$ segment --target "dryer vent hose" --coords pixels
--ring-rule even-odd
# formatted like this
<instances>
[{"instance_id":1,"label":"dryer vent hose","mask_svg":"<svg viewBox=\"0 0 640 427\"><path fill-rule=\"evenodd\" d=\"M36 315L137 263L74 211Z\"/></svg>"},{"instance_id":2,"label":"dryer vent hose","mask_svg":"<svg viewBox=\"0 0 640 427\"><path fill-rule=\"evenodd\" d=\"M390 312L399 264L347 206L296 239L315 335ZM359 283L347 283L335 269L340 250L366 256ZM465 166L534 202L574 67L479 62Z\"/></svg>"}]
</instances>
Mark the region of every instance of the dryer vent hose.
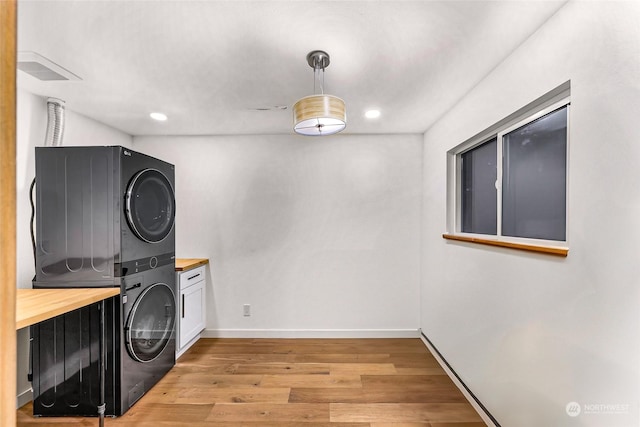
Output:
<instances>
[{"instance_id":1,"label":"dryer vent hose","mask_svg":"<svg viewBox=\"0 0 640 427\"><path fill-rule=\"evenodd\" d=\"M59 99L53 98L47 98L48 120L45 141L45 146L61 146L64 132L65 112L65 102Z\"/></svg>"}]
</instances>

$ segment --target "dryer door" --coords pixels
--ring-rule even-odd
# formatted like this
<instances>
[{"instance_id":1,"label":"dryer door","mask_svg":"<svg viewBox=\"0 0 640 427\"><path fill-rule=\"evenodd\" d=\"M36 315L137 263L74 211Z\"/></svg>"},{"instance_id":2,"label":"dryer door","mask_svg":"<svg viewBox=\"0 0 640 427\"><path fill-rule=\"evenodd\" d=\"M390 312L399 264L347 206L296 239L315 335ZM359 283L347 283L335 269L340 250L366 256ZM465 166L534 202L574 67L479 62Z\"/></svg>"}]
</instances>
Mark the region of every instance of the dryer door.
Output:
<instances>
[{"instance_id":1,"label":"dryer door","mask_svg":"<svg viewBox=\"0 0 640 427\"><path fill-rule=\"evenodd\" d=\"M169 286L163 283L156 283L145 289L139 296L134 303L129 314L125 328L125 338L128 351L133 358L141 362L150 362L159 356L172 338L176 316L175 296Z\"/></svg>"},{"instance_id":2,"label":"dryer door","mask_svg":"<svg viewBox=\"0 0 640 427\"><path fill-rule=\"evenodd\" d=\"M156 169L144 169L136 174L127 187L125 207L127 219L132 230L140 239L150 243L156 243L165 239L170 233L173 227L175 218L175 199L173 189L167 177Z\"/></svg>"}]
</instances>

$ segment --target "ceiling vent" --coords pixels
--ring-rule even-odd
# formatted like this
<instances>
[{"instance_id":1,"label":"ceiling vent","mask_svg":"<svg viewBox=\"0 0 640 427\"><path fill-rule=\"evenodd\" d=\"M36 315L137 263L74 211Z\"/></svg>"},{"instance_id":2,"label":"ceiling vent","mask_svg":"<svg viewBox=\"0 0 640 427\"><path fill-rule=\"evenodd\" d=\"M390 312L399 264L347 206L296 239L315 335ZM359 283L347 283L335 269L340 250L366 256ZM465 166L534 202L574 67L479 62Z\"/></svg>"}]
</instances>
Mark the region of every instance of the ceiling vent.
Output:
<instances>
[{"instance_id":1,"label":"ceiling vent","mask_svg":"<svg viewBox=\"0 0 640 427\"><path fill-rule=\"evenodd\" d=\"M46 58L34 52L18 52L17 68L22 71L40 80L49 81L82 80L81 78Z\"/></svg>"}]
</instances>

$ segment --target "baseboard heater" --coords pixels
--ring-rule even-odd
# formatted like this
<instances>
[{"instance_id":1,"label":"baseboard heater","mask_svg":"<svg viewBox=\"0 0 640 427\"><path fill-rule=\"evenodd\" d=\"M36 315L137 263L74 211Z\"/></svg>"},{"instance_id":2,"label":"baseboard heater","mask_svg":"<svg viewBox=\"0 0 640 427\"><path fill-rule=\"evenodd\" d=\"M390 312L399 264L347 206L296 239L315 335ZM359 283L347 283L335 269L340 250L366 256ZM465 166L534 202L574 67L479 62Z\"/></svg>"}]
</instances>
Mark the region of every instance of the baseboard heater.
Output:
<instances>
[{"instance_id":1,"label":"baseboard heater","mask_svg":"<svg viewBox=\"0 0 640 427\"><path fill-rule=\"evenodd\" d=\"M454 375L457 380L480 408L483 412L491 421L496 427L501 427L497 420L495 418L462 380L448 362L439 351L435 345L431 341L424 333L421 329L420 334L422 337L436 353L438 358L444 363L450 372Z\"/></svg>"}]
</instances>

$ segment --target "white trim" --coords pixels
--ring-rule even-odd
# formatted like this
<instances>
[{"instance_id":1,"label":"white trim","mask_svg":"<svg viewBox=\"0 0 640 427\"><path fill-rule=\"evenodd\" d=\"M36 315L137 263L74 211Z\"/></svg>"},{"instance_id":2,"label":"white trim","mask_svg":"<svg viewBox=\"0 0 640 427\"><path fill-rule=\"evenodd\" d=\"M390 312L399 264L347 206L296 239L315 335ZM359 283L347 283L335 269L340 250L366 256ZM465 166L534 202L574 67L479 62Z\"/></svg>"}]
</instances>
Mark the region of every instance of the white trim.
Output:
<instances>
[{"instance_id":1,"label":"white trim","mask_svg":"<svg viewBox=\"0 0 640 427\"><path fill-rule=\"evenodd\" d=\"M201 335L204 338L416 338L420 336L418 329L365 329L294 329L205 329Z\"/></svg>"},{"instance_id":2,"label":"white trim","mask_svg":"<svg viewBox=\"0 0 640 427\"><path fill-rule=\"evenodd\" d=\"M569 168L570 138L570 111L571 107L570 82L565 83L485 130L447 151L447 201L446 230L449 235L476 237L500 241L536 245L547 247L569 247ZM560 241L508 236L502 235L502 190L503 168L503 136L548 114L565 107L567 108L566 161L565 168L565 239ZM462 232L461 205L461 193L460 189L461 175L461 155L470 150L490 141L495 138L497 143L497 178L496 182L497 202L496 235L486 235Z\"/></svg>"},{"instance_id":3,"label":"white trim","mask_svg":"<svg viewBox=\"0 0 640 427\"><path fill-rule=\"evenodd\" d=\"M503 190L504 168L504 148L503 133L498 133L496 136L496 152L497 156L496 163L496 181L494 185L496 192L497 209L496 214L496 237L501 239L507 237L502 234L503 212Z\"/></svg>"},{"instance_id":4,"label":"white trim","mask_svg":"<svg viewBox=\"0 0 640 427\"><path fill-rule=\"evenodd\" d=\"M17 404L16 409L18 409L33 400L33 392L32 388L28 388L28 389L17 395L17 400L16 398Z\"/></svg>"},{"instance_id":5,"label":"white trim","mask_svg":"<svg viewBox=\"0 0 640 427\"><path fill-rule=\"evenodd\" d=\"M443 369L447 375L463 394L467 400L476 411L488 427L497 427L495 423L492 421L490 416L485 411L476 401L473 397L462 384L458 378L453 373L435 349L429 343L421 333L420 338L427 348Z\"/></svg>"},{"instance_id":6,"label":"white trim","mask_svg":"<svg viewBox=\"0 0 640 427\"><path fill-rule=\"evenodd\" d=\"M176 354L176 360L181 356L194 344L200 339L202 334L198 334L192 338L185 346L180 349L177 349Z\"/></svg>"},{"instance_id":7,"label":"white trim","mask_svg":"<svg viewBox=\"0 0 640 427\"><path fill-rule=\"evenodd\" d=\"M570 99L570 81L567 81L534 101L528 104L486 129L480 132L449 150L447 153L457 154L468 150L487 141L496 136L498 132L532 115L532 113L546 108L551 105L561 102L566 99Z\"/></svg>"}]
</instances>

